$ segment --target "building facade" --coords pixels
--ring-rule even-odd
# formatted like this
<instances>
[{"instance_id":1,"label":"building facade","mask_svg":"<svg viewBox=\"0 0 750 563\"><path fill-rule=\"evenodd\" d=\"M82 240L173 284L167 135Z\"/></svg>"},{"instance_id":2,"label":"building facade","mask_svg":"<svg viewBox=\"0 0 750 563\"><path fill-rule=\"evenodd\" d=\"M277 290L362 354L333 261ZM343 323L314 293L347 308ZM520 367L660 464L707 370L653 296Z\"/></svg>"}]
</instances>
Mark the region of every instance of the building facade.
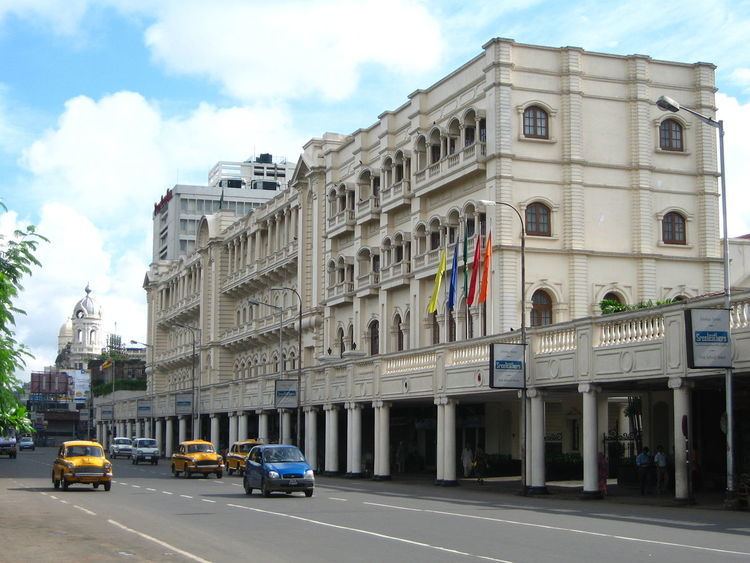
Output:
<instances>
[{"instance_id":1,"label":"building facade","mask_svg":"<svg viewBox=\"0 0 750 563\"><path fill-rule=\"evenodd\" d=\"M406 103L350 135L327 134L306 143L288 188L245 217L223 210L200 218L194 252L175 260L155 261L147 276L150 358L149 400L165 453L188 435L209 437L221 447L247 435L288 442L299 427L307 456L319 470L389 478L394 468L430 472L447 485L455 482L458 455L463 447L485 451L501 470L515 472L522 460L528 487L545 487L545 459L558 454L579 454L583 461L585 491L595 492L596 451L630 450L662 442L679 461L681 443L672 420L691 410L693 385L714 379L716 372L689 372L684 357L684 309L695 302L718 306L707 295L723 290L719 228L716 144L714 133L688 117L660 112L653 101L664 93L706 114L714 113L714 66L657 61L643 55L615 56L568 48L546 48L496 38L485 45L482 53L429 88L412 93ZM521 344L522 326L528 326L527 394L489 389L489 344ZM276 405L276 381L300 377L304 421ZM624 304L675 301L665 309L603 317L599 305L604 299ZM486 300L466 303L476 253L486 281ZM445 269L444 288L455 268L459 287L452 309L445 289L434 293L436 273ZM736 298L732 330L747 329L747 296ZM115 406L114 419L123 425L137 415L132 401ZM684 495L685 472L678 474L677 496ZM744 347L735 360L747 370ZM715 405L702 411L709 418L717 414ZM427 313L433 293L436 311Z\"/></svg>"},{"instance_id":2,"label":"building facade","mask_svg":"<svg viewBox=\"0 0 750 563\"><path fill-rule=\"evenodd\" d=\"M58 333L58 354L55 365L59 368L68 368L82 370L87 369L88 361L99 357L104 346L105 337L102 328L102 319L101 308L97 306L94 300L90 295L92 291L87 283L85 290L86 295L74 305L72 316L64 322Z\"/></svg>"}]
</instances>

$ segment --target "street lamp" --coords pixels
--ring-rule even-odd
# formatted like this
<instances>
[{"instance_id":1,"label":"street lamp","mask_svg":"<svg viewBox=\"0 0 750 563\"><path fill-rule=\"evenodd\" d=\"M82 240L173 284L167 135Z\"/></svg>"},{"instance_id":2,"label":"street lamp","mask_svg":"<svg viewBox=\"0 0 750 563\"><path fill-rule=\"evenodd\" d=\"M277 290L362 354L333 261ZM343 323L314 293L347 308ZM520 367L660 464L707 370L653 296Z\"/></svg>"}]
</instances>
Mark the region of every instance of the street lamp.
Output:
<instances>
[{"instance_id":1,"label":"street lamp","mask_svg":"<svg viewBox=\"0 0 750 563\"><path fill-rule=\"evenodd\" d=\"M731 296L729 264L726 189L726 179L724 149L724 133L723 120L717 120L682 105L675 100L666 96L660 96L656 103L657 107L664 111L676 112L683 110L692 115L705 124L718 129L719 135L719 146L723 240L724 310L731 311ZM727 457L727 472L726 503L730 505L734 503L736 495L733 426L733 407L732 368L728 366L725 370L725 384L726 390L725 394L727 421L726 441Z\"/></svg>"},{"instance_id":2,"label":"street lamp","mask_svg":"<svg viewBox=\"0 0 750 563\"><path fill-rule=\"evenodd\" d=\"M283 332L283 307L263 302L258 301L254 299L248 299L248 303L255 305L262 305L279 311L280 318L279 323L279 336L278 359L278 367L279 379L281 378L282 370ZM283 428L283 417L281 412L279 412L279 443L281 443L283 434L282 432ZM275 401L275 394L274 396L274 403Z\"/></svg>"},{"instance_id":3,"label":"street lamp","mask_svg":"<svg viewBox=\"0 0 750 563\"><path fill-rule=\"evenodd\" d=\"M525 311L526 294L525 281L526 276L525 259L525 222L519 210L513 205L509 203L491 200L480 200L480 202L486 206L491 206L500 205L510 208L515 214L519 220L521 227L521 281L521 324L520 326L523 349L523 376L522 401L522 416L523 420L524 436L521 449L522 486L524 495L528 488L527 478L526 455L527 438L526 404L527 358L526 318Z\"/></svg>"},{"instance_id":4,"label":"street lamp","mask_svg":"<svg viewBox=\"0 0 750 563\"><path fill-rule=\"evenodd\" d=\"M298 401L297 412L296 444L299 448L301 445L301 392L302 354L302 299L300 294L296 289L289 287L270 288L271 291L292 291L297 298L299 303L298 320L298 344L297 367L297 403Z\"/></svg>"},{"instance_id":5,"label":"street lamp","mask_svg":"<svg viewBox=\"0 0 750 563\"><path fill-rule=\"evenodd\" d=\"M190 331L192 339L192 354L191 371L192 387L191 410L191 435L192 439L199 439L195 435L196 407L195 384L195 373L196 353L195 349L196 343L196 332L200 333L200 329L195 327L175 322L173 322L174 325L184 329Z\"/></svg>"}]
</instances>

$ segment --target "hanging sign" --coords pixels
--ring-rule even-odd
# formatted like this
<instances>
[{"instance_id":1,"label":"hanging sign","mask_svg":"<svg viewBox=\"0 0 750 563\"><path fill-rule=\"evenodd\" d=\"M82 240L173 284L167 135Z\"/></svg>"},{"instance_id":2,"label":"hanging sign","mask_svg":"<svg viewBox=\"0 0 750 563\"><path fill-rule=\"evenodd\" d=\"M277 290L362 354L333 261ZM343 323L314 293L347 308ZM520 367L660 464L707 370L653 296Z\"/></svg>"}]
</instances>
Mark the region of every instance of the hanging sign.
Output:
<instances>
[{"instance_id":1,"label":"hanging sign","mask_svg":"<svg viewBox=\"0 0 750 563\"><path fill-rule=\"evenodd\" d=\"M524 344L490 344L490 387L500 389L525 389L524 372Z\"/></svg>"},{"instance_id":2,"label":"hanging sign","mask_svg":"<svg viewBox=\"0 0 750 563\"><path fill-rule=\"evenodd\" d=\"M732 356L730 330L729 311L722 309L690 309L685 311L686 341L688 367L693 369L700 368L732 368Z\"/></svg>"},{"instance_id":3,"label":"hanging sign","mask_svg":"<svg viewBox=\"0 0 750 563\"><path fill-rule=\"evenodd\" d=\"M191 414L192 410L193 398L192 393L179 393L175 395L175 414Z\"/></svg>"},{"instance_id":4,"label":"hanging sign","mask_svg":"<svg viewBox=\"0 0 750 563\"><path fill-rule=\"evenodd\" d=\"M296 408L298 404L297 389L297 380L275 380L275 408Z\"/></svg>"}]
</instances>

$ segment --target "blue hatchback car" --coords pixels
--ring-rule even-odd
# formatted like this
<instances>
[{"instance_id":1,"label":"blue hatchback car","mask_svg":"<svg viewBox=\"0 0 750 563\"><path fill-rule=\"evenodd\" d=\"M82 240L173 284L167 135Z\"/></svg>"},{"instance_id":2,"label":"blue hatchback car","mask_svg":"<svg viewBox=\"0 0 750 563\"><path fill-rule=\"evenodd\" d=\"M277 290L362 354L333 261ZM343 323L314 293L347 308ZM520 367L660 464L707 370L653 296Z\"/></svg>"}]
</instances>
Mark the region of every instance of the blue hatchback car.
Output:
<instances>
[{"instance_id":1,"label":"blue hatchback car","mask_svg":"<svg viewBox=\"0 0 750 563\"><path fill-rule=\"evenodd\" d=\"M289 494L296 491L303 491L307 497L312 497L314 489L314 473L297 446L287 445L269 445L257 445L248 453L243 482L246 495L250 495L254 489L259 489L265 497L270 496L271 492L278 491Z\"/></svg>"}]
</instances>

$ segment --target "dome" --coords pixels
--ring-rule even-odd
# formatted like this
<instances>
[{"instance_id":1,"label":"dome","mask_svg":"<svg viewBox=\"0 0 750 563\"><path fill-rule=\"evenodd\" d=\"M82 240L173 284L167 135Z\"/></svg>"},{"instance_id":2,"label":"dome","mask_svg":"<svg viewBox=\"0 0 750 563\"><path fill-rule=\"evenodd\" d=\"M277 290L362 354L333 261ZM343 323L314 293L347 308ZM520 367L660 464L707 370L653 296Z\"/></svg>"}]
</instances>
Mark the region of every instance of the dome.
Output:
<instances>
[{"instance_id":1,"label":"dome","mask_svg":"<svg viewBox=\"0 0 750 563\"><path fill-rule=\"evenodd\" d=\"M91 290L88 284L85 289L86 295L84 298L77 302L74 308L73 316L77 318L81 318L85 316L96 316L96 308L93 300L90 296Z\"/></svg>"},{"instance_id":2,"label":"dome","mask_svg":"<svg viewBox=\"0 0 750 563\"><path fill-rule=\"evenodd\" d=\"M59 330L58 337L61 338L72 338L73 334L72 321L69 319L61 325Z\"/></svg>"}]
</instances>

